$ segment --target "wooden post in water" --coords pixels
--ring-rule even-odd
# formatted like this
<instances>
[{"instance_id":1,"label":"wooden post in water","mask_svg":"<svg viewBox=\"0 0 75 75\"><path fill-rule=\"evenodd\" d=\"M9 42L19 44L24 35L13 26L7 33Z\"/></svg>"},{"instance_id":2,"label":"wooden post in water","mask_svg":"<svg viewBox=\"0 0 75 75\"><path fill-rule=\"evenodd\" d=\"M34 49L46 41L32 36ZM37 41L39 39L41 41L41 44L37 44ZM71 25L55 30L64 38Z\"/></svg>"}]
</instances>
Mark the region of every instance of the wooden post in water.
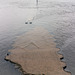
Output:
<instances>
[{"instance_id":1,"label":"wooden post in water","mask_svg":"<svg viewBox=\"0 0 75 75\"><path fill-rule=\"evenodd\" d=\"M38 0L36 0L36 5L38 5Z\"/></svg>"}]
</instances>

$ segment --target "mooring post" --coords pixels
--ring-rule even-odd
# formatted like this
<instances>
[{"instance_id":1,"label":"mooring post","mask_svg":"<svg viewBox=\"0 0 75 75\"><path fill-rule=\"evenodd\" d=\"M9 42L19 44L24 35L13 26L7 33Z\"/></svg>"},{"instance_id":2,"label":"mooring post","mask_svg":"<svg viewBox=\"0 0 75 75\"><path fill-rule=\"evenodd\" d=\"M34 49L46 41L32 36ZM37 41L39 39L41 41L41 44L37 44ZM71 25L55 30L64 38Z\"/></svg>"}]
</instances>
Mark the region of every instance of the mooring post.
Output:
<instances>
[{"instance_id":1,"label":"mooring post","mask_svg":"<svg viewBox=\"0 0 75 75\"><path fill-rule=\"evenodd\" d=\"M36 0L36 4L38 5L38 0Z\"/></svg>"}]
</instances>

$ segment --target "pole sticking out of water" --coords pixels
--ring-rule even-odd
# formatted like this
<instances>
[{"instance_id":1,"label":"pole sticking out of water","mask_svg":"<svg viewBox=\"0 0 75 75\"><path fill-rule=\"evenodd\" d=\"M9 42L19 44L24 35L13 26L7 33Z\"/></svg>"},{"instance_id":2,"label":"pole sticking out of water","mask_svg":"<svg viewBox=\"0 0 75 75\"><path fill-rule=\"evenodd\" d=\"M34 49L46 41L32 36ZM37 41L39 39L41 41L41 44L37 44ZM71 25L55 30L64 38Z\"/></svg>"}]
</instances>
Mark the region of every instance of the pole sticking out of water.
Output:
<instances>
[{"instance_id":1,"label":"pole sticking out of water","mask_svg":"<svg viewBox=\"0 0 75 75\"><path fill-rule=\"evenodd\" d=\"M36 5L38 5L38 0L36 0Z\"/></svg>"}]
</instances>

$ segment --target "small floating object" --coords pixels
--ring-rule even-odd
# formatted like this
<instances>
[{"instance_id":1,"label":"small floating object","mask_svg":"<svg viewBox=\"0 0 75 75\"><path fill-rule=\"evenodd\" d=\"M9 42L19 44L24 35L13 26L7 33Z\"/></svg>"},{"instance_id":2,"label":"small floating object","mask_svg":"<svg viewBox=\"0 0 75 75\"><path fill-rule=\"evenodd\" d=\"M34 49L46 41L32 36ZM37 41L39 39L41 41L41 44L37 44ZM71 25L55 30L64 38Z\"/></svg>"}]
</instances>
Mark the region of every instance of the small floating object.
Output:
<instances>
[{"instance_id":1,"label":"small floating object","mask_svg":"<svg viewBox=\"0 0 75 75\"><path fill-rule=\"evenodd\" d=\"M29 23L32 24L32 22Z\"/></svg>"},{"instance_id":2,"label":"small floating object","mask_svg":"<svg viewBox=\"0 0 75 75\"><path fill-rule=\"evenodd\" d=\"M25 22L25 24L28 24L28 22Z\"/></svg>"},{"instance_id":3,"label":"small floating object","mask_svg":"<svg viewBox=\"0 0 75 75\"><path fill-rule=\"evenodd\" d=\"M10 52L9 53L8 51L7 56L9 56Z\"/></svg>"},{"instance_id":4,"label":"small floating object","mask_svg":"<svg viewBox=\"0 0 75 75\"><path fill-rule=\"evenodd\" d=\"M7 53L7 57L9 54L10 53Z\"/></svg>"}]
</instances>

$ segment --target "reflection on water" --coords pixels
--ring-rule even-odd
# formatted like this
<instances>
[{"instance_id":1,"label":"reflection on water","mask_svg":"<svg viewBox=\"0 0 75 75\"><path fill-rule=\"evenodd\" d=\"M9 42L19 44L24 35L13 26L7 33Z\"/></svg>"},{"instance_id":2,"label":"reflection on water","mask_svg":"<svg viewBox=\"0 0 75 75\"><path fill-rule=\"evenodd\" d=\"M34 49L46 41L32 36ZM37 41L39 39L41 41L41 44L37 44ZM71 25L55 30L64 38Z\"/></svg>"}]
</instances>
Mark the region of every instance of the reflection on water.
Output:
<instances>
[{"instance_id":1,"label":"reflection on water","mask_svg":"<svg viewBox=\"0 0 75 75\"><path fill-rule=\"evenodd\" d=\"M74 26L75 22L74 23L75 19L75 5L74 3L66 2L52 2L48 0L34 0L36 1L32 0L12 0L14 1L10 0L4 1L5 0L0 0L0 61L1 59L0 64L0 74L3 75L20 75L22 74L17 71L19 70L15 70L14 66L10 63L5 61L4 59L6 55L7 52L8 54L8 49L11 49L16 37L17 37L22 34L25 33L30 30L36 26L42 26L46 28L49 32L55 35L56 41L58 45L62 50L63 53L65 57L66 63L67 61L68 71L69 69L72 73L72 75L74 75L75 73L75 69L74 62L75 64L74 57L75 57L74 54L75 50L74 52L74 42L72 39L71 42L68 42L68 38L74 39L75 29L75 24ZM29 22L28 23L28 24L25 24L25 22ZM31 21L32 23L33 24L29 24ZM37 7L36 5L37 2Z\"/></svg>"}]
</instances>

